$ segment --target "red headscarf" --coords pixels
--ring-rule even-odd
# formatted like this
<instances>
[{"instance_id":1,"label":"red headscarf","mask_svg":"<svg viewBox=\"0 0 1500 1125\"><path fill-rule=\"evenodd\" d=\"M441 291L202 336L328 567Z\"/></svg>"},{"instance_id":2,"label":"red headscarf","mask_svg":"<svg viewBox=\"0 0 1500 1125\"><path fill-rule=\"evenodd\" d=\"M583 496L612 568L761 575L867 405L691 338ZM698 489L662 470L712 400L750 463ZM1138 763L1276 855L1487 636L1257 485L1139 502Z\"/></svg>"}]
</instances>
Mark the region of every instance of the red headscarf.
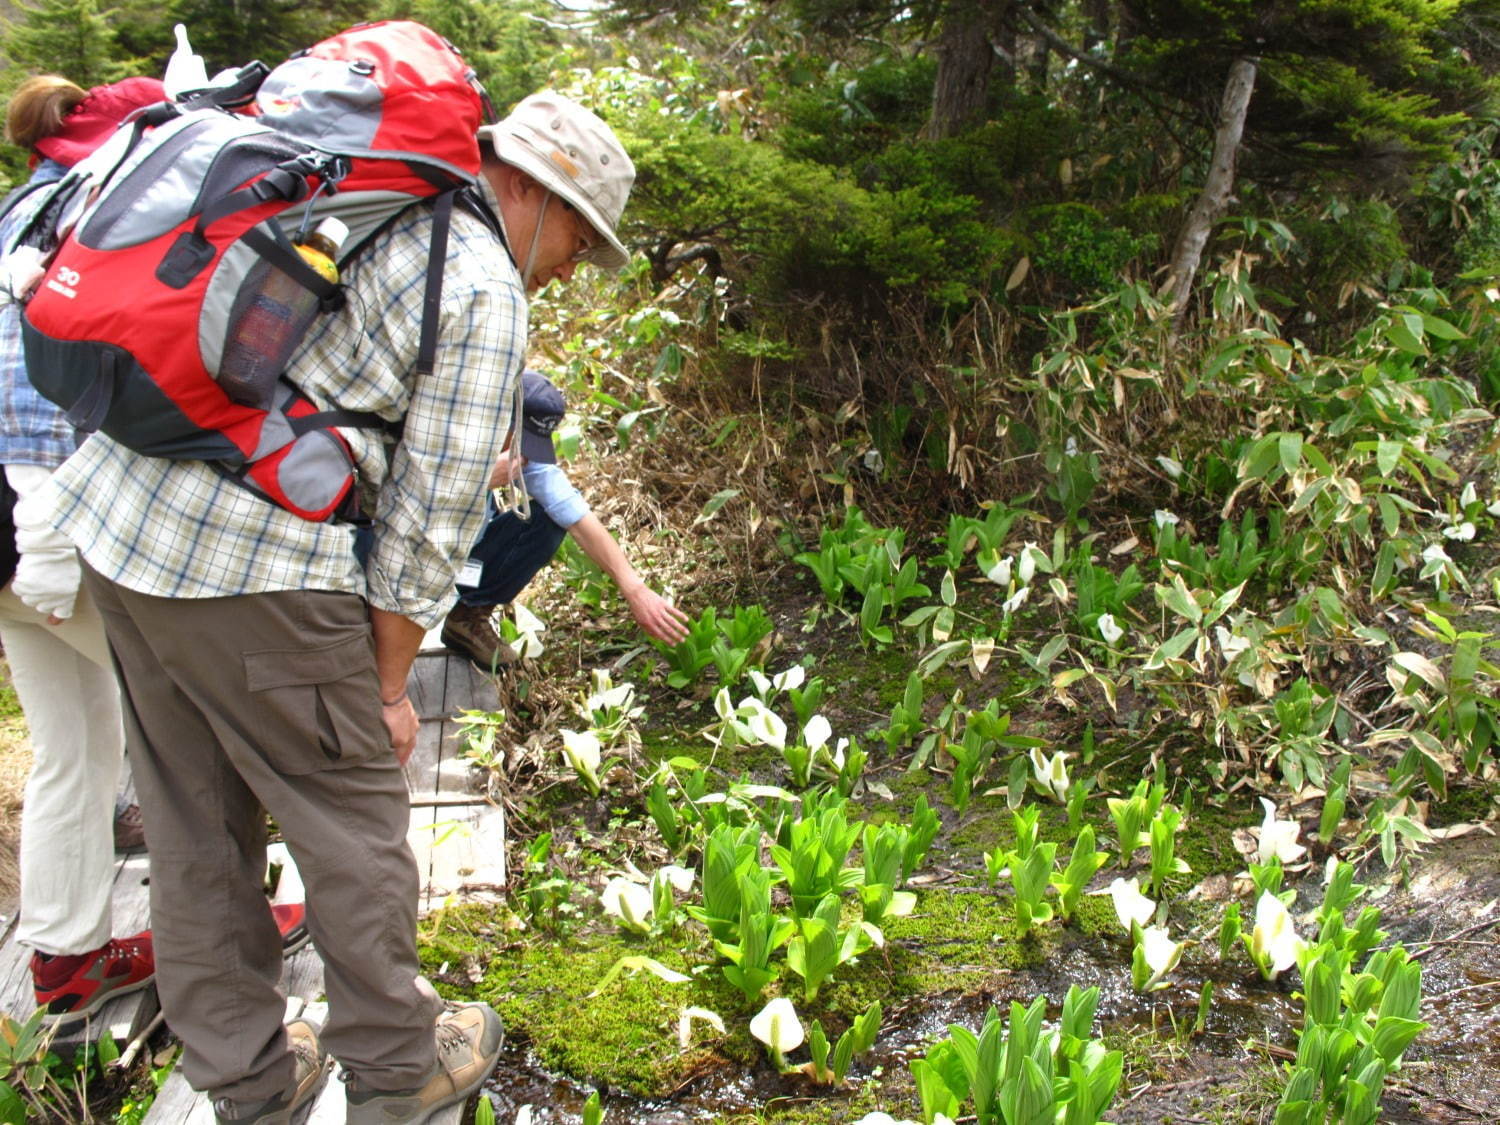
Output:
<instances>
[{"instance_id":1,"label":"red headscarf","mask_svg":"<svg viewBox=\"0 0 1500 1125\"><path fill-rule=\"evenodd\" d=\"M108 139L121 122L136 109L166 100L165 89L161 81L151 78L133 77L108 85L91 88L83 100L65 118L61 129L56 133L37 142L35 148L40 154L70 167L90 154Z\"/></svg>"}]
</instances>

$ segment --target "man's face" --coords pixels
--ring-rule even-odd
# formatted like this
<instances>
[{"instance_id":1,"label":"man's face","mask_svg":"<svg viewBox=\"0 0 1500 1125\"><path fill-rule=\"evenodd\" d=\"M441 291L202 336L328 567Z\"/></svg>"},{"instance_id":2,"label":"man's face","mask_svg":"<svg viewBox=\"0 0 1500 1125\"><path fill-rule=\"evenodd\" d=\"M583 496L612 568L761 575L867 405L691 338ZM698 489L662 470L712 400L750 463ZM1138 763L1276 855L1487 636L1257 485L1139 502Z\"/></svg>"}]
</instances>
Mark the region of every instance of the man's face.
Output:
<instances>
[{"instance_id":1,"label":"man's face","mask_svg":"<svg viewBox=\"0 0 1500 1125\"><path fill-rule=\"evenodd\" d=\"M526 283L528 292L536 291L554 280L569 282L583 257L592 249L599 236L579 212L559 196L538 187L534 193L536 203L529 222L522 224L518 251L525 256L530 250L537 223L541 224L540 236L535 238L535 249L531 259L531 271Z\"/></svg>"}]
</instances>

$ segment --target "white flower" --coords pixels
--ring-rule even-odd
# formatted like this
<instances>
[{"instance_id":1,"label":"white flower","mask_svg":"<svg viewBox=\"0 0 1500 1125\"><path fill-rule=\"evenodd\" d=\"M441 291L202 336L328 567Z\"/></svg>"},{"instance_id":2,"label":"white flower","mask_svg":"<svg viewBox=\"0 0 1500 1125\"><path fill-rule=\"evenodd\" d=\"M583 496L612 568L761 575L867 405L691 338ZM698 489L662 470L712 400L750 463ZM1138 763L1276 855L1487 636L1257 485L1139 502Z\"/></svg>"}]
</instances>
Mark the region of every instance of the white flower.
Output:
<instances>
[{"instance_id":1,"label":"white flower","mask_svg":"<svg viewBox=\"0 0 1500 1125\"><path fill-rule=\"evenodd\" d=\"M1162 528L1169 524L1174 525L1180 523L1180 518L1173 513L1163 509L1156 509L1153 516L1155 523L1158 528Z\"/></svg>"},{"instance_id":2,"label":"white flower","mask_svg":"<svg viewBox=\"0 0 1500 1125\"><path fill-rule=\"evenodd\" d=\"M840 737L835 744L830 757L834 769L842 771L846 761L846 753L851 741L846 737Z\"/></svg>"},{"instance_id":3,"label":"white flower","mask_svg":"<svg viewBox=\"0 0 1500 1125\"><path fill-rule=\"evenodd\" d=\"M694 884L695 874L693 870L677 865L666 865L658 870L657 875L667 880L678 893L685 894L689 892Z\"/></svg>"},{"instance_id":4,"label":"white flower","mask_svg":"<svg viewBox=\"0 0 1500 1125\"><path fill-rule=\"evenodd\" d=\"M1444 528L1442 535L1451 540L1466 541L1471 540L1475 537L1476 529L1473 522L1465 520L1455 525Z\"/></svg>"},{"instance_id":5,"label":"white flower","mask_svg":"<svg viewBox=\"0 0 1500 1125\"><path fill-rule=\"evenodd\" d=\"M785 749L786 723L757 698L747 697L741 704L738 712L751 736L761 743L779 750Z\"/></svg>"},{"instance_id":6,"label":"white flower","mask_svg":"<svg viewBox=\"0 0 1500 1125\"><path fill-rule=\"evenodd\" d=\"M1459 503L1465 510L1471 505L1477 502L1477 491L1474 482L1471 481L1466 483L1461 492Z\"/></svg>"},{"instance_id":7,"label":"white flower","mask_svg":"<svg viewBox=\"0 0 1500 1125\"><path fill-rule=\"evenodd\" d=\"M593 731L579 732L563 728L560 733L563 739L565 756L576 771L582 773L592 773L597 770L601 759L601 742Z\"/></svg>"},{"instance_id":8,"label":"white flower","mask_svg":"<svg viewBox=\"0 0 1500 1125\"><path fill-rule=\"evenodd\" d=\"M1500 517L1500 500L1487 505L1486 511L1490 514L1494 516Z\"/></svg>"},{"instance_id":9,"label":"white flower","mask_svg":"<svg viewBox=\"0 0 1500 1125\"><path fill-rule=\"evenodd\" d=\"M1038 563L1038 557L1045 558L1035 542L1029 541L1024 544L1018 558L1017 575L1022 585L1028 585L1034 576Z\"/></svg>"},{"instance_id":10,"label":"white flower","mask_svg":"<svg viewBox=\"0 0 1500 1125\"><path fill-rule=\"evenodd\" d=\"M1143 929L1139 946L1146 966L1151 974L1145 982L1136 986L1142 991L1151 991L1161 979L1176 966L1182 955L1184 944L1172 941L1167 928L1163 926L1153 926Z\"/></svg>"},{"instance_id":11,"label":"white flower","mask_svg":"<svg viewBox=\"0 0 1500 1125\"><path fill-rule=\"evenodd\" d=\"M1157 462L1174 480L1180 478L1184 470L1181 463L1173 459L1160 454L1156 459Z\"/></svg>"},{"instance_id":12,"label":"white flower","mask_svg":"<svg viewBox=\"0 0 1500 1125\"><path fill-rule=\"evenodd\" d=\"M1009 587L1012 578L1013 560L1007 556L1002 558L997 558L996 562L985 570L986 577L992 582L1003 587Z\"/></svg>"},{"instance_id":13,"label":"white flower","mask_svg":"<svg viewBox=\"0 0 1500 1125\"><path fill-rule=\"evenodd\" d=\"M779 691L795 690L802 686L806 678L806 670L801 664L790 667L773 677L772 684L775 689Z\"/></svg>"},{"instance_id":14,"label":"white flower","mask_svg":"<svg viewBox=\"0 0 1500 1125\"><path fill-rule=\"evenodd\" d=\"M633 684L627 682L616 686L606 687L593 693L586 698L585 707L590 711L629 708L633 700L635 690Z\"/></svg>"},{"instance_id":15,"label":"white flower","mask_svg":"<svg viewBox=\"0 0 1500 1125\"><path fill-rule=\"evenodd\" d=\"M1260 797L1266 815L1259 830L1259 840L1257 850L1257 863L1264 865L1275 859L1281 862L1293 862L1306 852L1306 848L1296 842L1301 826L1295 821L1277 821L1275 806L1268 798Z\"/></svg>"},{"instance_id":16,"label":"white flower","mask_svg":"<svg viewBox=\"0 0 1500 1125\"><path fill-rule=\"evenodd\" d=\"M1069 436L1065 442L1065 454L1070 457L1078 455L1079 449L1077 439L1073 436Z\"/></svg>"},{"instance_id":17,"label":"white flower","mask_svg":"<svg viewBox=\"0 0 1500 1125\"><path fill-rule=\"evenodd\" d=\"M1272 977L1295 963L1304 943L1296 934L1292 918L1286 907L1275 894L1265 890L1256 903L1255 921L1251 937L1251 951L1258 963L1268 963Z\"/></svg>"},{"instance_id":18,"label":"white flower","mask_svg":"<svg viewBox=\"0 0 1500 1125\"><path fill-rule=\"evenodd\" d=\"M542 655L545 647L539 635L546 631L546 625L523 605L519 603L513 603L513 610L517 635L515 649L518 655L527 659L535 659Z\"/></svg>"},{"instance_id":19,"label":"white flower","mask_svg":"<svg viewBox=\"0 0 1500 1125\"><path fill-rule=\"evenodd\" d=\"M1446 563L1451 563L1451 559L1440 544L1434 543L1425 548L1422 553L1422 557L1424 561L1430 563L1436 561Z\"/></svg>"},{"instance_id":20,"label":"white flower","mask_svg":"<svg viewBox=\"0 0 1500 1125\"><path fill-rule=\"evenodd\" d=\"M715 710L720 719L727 722L735 717L735 713L728 687L721 687L716 694L714 702Z\"/></svg>"},{"instance_id":21,"label":"white flower","mask_svg":"<svg viewBox=\"0 0 1500 1125\"><path fill-rule=\"evenodd\" d=\"M652 896L648 888L625 878L614 878L609 881L599 898L605 912L619 919L622 926L633 931L643 932L649 928L649 921L653 911Z\"/></svg>"},{"instance_id":22,"label":"white flower","mask_svg":"<svg viewBox=\"0 0 1500 1125\"><path fill-rule=\"evenodd\" d=\"M1143 926L1153 917L1156 911L1156 903L1142 894L1139 888L1139 881L1136 877L1126 880L1116 877L1108 888L1119 920L1125 929L1130 930L1133 924Z\"/></svg>"},{"instance_id":23,"label":"white flower","mask_svg":"<svg viewBox=\"0 0 1500 1125\"><path fill-rule=\"evenodd\" d=\"M771 682L759 669L751 669L746 673L756 695L763 700L771 687Z\"/></svg>"},{"instance_id":24,"label":"white flower","mask_svg":"<svg viewBox=\"0 0 1500 1125\"><path fill-rule=\"evenodd\" d=\"M1106 642L1112 645L1121 640L1125 636L1125 631L1116 621L1112 614L1105 613L1098 618L1097 627L1101 635Z\"/></svg>"},{"instance_id":25,"label":"white flower","mask_svg":"<svg viewBox=\"0 0 1500 1125\"><path fill-rule=\"evenodd\" d=\"M804 728L802 739L804 745L812 750L816 750L827 743L832 734L830 722L821 713L811 717Z\"/></svg>"},{"instance_id":26,"label":"white flower","mask_svg":"<svg viewBox=\"0 0 1500 1125\"><path fill-rule=\"evenodd\" d=\"M853 1125L917 1125L917 1123L904 1119L899 1120L884 1112L878 1111L868 1114L857 1121Z\"/></svg>"},{"instance_id":27,"label":"white flower","mask_svg":"<svg viewBox=\"0 0 1500 1125\"><path fill-rule=\"evenodd\" d=\"M804 1042L805 1032L791 1001L783 996L772 1000L750 1021L750 1033L777 1055L796 1049Z\"/></svg>"},{"instance_id":28,"label":"white flower","mask_svg":"<svg viewBox=\"0 0 1500 1125\"><path fill-rule=\"evenodd\" d=\"M1032 588L1028 586L1023 586L1004 602L1002 608L1005 613L1014 613L1027 599Z\"/></svg>"},{"instance_id":29,"label":"white flower","mask_svg":"<svg viewBox=\"0 0 1500 1125\"><path fill-rule=\"evenodd\" d=\"M1060 751L1048 758L1044 757L1039 747L1033 747L1030 752L1030 756L1035 778L1039 786L1051 794L1059 801L1065 801L1069 782L1065 761L1065 753Z\"/></svg>"}]
</instances>

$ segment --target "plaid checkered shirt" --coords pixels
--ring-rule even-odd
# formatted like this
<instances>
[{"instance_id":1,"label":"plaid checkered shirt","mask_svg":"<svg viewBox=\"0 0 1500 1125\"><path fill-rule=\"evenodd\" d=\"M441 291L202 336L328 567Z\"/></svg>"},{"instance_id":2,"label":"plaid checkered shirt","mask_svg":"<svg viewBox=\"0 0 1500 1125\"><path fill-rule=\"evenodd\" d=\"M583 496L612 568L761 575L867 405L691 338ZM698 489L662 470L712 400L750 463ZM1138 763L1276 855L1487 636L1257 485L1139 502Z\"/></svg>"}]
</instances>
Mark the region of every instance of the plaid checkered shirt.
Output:
<instances>
[{"instance_id":1,"label":"plaid checkered shirt","mask_svg":"<svg viewBox=\"0 0 1500 1125\"><path fill-rule=\"evenodd\" d=\"M22 346L20 308L8 291L0 294L0 463L33 465L54 469L76 450L78 444L72 427L65 421L62 410L36 392L27 377ZM20 199L0 223L0 247L7 248L47 201L50 192L38 187ZM44 160L29 179L28 186L56 183L68 170L56 161Z\"/></svg>"},{"instance_id":2,"label":"plaid checkered shirt","mask_svg":"<svg viewBox=\"0 0 1500 1125\"><path fill-rule=\"evenodd\" d=\"M320 407L373 413L391 422L405 418L402 440L393 446L376 430L342 429L355 451L365 510L373 513L373 548L363 569L353 554L354 529L346 524L306 522L230 481L205 463L157 459L136 454L101 434L91 438L53 475L55 524L72 538L91 567L120 585L152 596L198 598L299 589L354 592L374 606L432 628L454 601L456 573L482 527L488 475L510 429L514 391L524 357L527 307L521 278L506 252L480 220L455 209L443 288L436 369L423 379L415 371L432 222L431 208L418 207L407 213L345 270L348 298L342 311L323 317L289 366L289 377ZM481 190L492 209L497 203L481 177Z\"/></svg>"}]
</instances>

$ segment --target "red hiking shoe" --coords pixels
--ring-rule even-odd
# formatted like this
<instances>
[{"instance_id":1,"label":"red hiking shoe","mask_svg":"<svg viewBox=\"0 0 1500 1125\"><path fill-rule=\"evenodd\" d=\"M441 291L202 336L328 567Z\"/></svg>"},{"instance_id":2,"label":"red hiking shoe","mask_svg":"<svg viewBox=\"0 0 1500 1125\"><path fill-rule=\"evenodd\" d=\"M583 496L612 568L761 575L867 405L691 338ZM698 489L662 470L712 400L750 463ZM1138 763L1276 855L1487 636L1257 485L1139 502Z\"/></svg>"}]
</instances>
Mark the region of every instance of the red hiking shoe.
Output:
<instances>
[{"instance_id":1,"label":"red hiking shoe","mask_svg":"<svg viewBox=\"0 0 1500 1125\"><path fill-rule=\"evenodd\" d=\"M305 904L301 903L273 904L271 909L282 938L283 955L287 956L306 945L310 938L310 934L306 924Z\"/></svg>"},{"instance_id":2,"label":"red hiking shoe","mask_svg":"<svg viewBox=\"0 0 1500 1125\"><path fill-rule=\"evenodd\" d=\"M150 935L146 933L129 938L115 939L100 948L83 954L50 956L34 951L30 964L37 1005L45 1010L45 1023L63 1025L81 1020L95 1013L112 999L139 990L150 982L155 972Z\"/></svg>"}]
</instances>

